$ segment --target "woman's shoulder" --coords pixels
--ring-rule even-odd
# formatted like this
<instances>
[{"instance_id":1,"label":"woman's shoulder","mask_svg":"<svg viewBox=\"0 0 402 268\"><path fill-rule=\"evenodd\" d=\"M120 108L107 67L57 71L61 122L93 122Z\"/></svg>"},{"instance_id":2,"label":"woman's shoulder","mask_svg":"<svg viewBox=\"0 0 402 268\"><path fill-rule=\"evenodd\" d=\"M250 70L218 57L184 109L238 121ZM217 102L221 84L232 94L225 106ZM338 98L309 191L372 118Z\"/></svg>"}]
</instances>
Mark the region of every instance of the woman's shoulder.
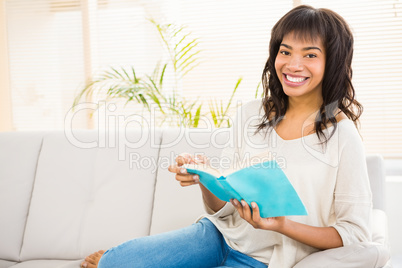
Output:
<instances>
[{"instance_id":1,"label":"woman's shoulder","mask_svg":"<svg viewBox=\"0 0 402 268\"><path fill-rule=\"evenodd\" d=\"M349 120L349 119L344 112L341 112L336 115L336 119L338 123L341 121L347 119L345 120Z\"/></svg>"},{"instance_id":2,"label":"woman's shoulder","mask_svg":"<svg viewBox=\"0 0 402 268\"><path fill-rule=\"evenodd\" d=\"M341 143L358 143L362 142L362 138L356 125L352 120L346 117L341 120L338 121L337 126L338 137L340 138L340 141L344 141Z\"/></svg>"}]
</instances>

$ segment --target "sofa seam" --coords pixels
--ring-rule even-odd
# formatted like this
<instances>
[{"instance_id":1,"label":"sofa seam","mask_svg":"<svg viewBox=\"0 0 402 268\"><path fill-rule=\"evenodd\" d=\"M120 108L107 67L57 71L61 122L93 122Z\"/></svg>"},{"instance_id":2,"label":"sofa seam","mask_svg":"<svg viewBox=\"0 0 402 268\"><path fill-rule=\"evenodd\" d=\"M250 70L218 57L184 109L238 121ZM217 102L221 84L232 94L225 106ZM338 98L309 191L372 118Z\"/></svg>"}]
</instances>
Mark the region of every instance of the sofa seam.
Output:
<instances>
[{"instance_id":1,"label":"sofa seam","mask_svg":"<svg viewBox=\"0 0 402 268\"><path fill-rule=\"evenodd\" d=\"M85 207L83 210L83 217L81 217L78 239L77 243L78 255L83 256L80 254L84 253L84 241L83 243L84 237L84 229L88 220L88 212L90 209L91 204L88 202L86 202ZM91 170L91 176L89 188L90 189L90 193L89 197L90 199L94 198L95 191L93 185L94 187L95 181L95 168L97 159L99 155L100 150L99 146L94 149L97 151L95 151L92 163Z\"/></svg>"},{"instance_id":2,"label":"sofa seam","mask_svg":"<svg viewBox=\"0 0 402 268\"><path fill-rule=\"evenodd\" d=\"M44 139L46 135L46 132L42 137L40 147L38 151L37 158L35 166L34 176L32 184L32 187L29 200L27 213L26 215L26 219L23 232L20 250L18 257L18 262L21 262L21 255L24 244L25 237L27 226L29 216L31 208L32 199L35 186L36 182L38 165L41 153L41 152L43 148Z\"/></svg>"},{"instance_id":3,"label":"sofa seam","mask_svg":"<svg viewBox=\"0 0 402 268\"><path fill-rule=\"evenodd\" d=\"M158 177L157 175L159 170L160 156L161 149L163 140L164 130L161 130L161 136L160 136L158 149L157 156L157 163L155 172L154 177L153 193L152 204L150 214L150 222L148 230L148 235L152 234L151 233L152 226L153 220L153 214L155 206L155 198L157 183Z\"/></svg>"}]
</instances>

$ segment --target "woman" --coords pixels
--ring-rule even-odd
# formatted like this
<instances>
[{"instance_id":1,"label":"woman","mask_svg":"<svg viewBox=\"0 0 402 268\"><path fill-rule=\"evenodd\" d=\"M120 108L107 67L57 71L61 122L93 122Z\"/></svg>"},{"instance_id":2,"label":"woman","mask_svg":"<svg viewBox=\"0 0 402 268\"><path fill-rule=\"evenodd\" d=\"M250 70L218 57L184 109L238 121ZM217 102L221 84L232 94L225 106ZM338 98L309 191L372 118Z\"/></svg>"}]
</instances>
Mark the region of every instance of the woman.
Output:
<instances>
[{"instance_id":1,"label":"woman","mask_svg":"<svg viewBox=\"0 0 402 268\"><path fill-rule=\"evenodd\" d=\"M238 123L243 127L252 118L257 118L257 125L253 136L237 136L236 147L223 150L222 158L229 157L233 166L238 165L246 156L258 157L267 153L283 160L282 168L300 196L308 211L308 216L295 216L268 218L261 218L257 204L252 202L251 207L242 200L233 200L229 203L220 200L200 184L207 215L193 225L178 231L131 240L115 248L89 256L82 267L182 267L292 267L303 258L316 251L335 248L360 242L370 241L371 196L362 142L355 126L363 108L354 98L354 89L351 82L352 75L351 64L353 52L353 37L347 24L338 14L326 9L317 9L307 6L298 6L281 18L272 29L268 60L265 66L262 77L265 96L262 101L255 101L244 106L238 114ZM200 178L187 172L181 165L197 161L192 155L184 154L176 159L177 164L169 167L183 187L198 184Z\"/></svg>"}]
</instances>

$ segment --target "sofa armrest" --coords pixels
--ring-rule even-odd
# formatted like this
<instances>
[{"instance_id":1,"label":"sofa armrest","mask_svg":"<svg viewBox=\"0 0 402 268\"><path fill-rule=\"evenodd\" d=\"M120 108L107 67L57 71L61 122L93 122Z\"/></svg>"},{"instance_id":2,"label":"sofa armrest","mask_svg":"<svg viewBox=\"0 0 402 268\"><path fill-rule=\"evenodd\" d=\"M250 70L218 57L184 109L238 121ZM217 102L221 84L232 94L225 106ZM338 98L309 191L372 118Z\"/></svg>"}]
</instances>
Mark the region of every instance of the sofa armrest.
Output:
<instances>
[{"instance_id":1,"label":"sofa armrest","mask_svg":"<svg viewBox=\"0 0 402 268\"><path fill-rule=\"evenodd\" d=\"M390 257L390 252L388 242L387 216L384 211L377 209L373 209L372 234L372 243L358 243L353 245L317 252L310 255L305 258L296 265L295 268L312 268L316 267L325 268L335 267L340 268L350 268L354 267L358 268L363 267L367 268L371 267L375 268L380 267L392 267L389 261Z\"/></svg>"},{"instance_id":2,"label":"sofa armrest","mask_svg":"<svg viewBox=\"0 0 402 268\"><path fill-rule=\"evenodd\" d=\"M389 247L388 238L388 222L386 213L382 210L377 209L373 209L372 230L372 241L376 243L378 243L387 247Z\"/></svg>"},{"instance_id":3,"label":"sofa armrest","mask_svg":"<svg viewBox=\"0 0 402 268\"><path fill-rule=\"evenodd\" d=\"M363 267L368 268L380 268L386 266L390 258L388 247L374 242L364 242L338 248L321 251L312 254L308 256L295 265L294 268L359 268Z\"/></svg>"}]
</instances>

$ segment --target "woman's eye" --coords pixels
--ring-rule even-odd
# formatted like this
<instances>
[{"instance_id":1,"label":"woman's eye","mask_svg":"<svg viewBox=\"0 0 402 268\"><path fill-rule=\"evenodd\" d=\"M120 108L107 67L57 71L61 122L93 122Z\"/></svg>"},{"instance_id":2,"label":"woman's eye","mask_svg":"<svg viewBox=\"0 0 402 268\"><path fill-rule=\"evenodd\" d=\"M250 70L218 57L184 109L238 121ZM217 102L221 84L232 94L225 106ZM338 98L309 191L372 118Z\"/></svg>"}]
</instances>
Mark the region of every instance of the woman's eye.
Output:
<instances>
[{"instance_id":1,"label":"woman's eye","mask_svg":"<svg viewBox=\"0 0 402 268\"><path fill-rule=\"evenodd\" d=\"M280 51L281 54L285 55L289 55L291 54L287 51Z\"/></svg>"},{"instance_id":2,"label":"woman's eye","mask_svg":"<svg viewBox=\"0 0 402 268\"><path fill-rule=\"evenodd\" d=\"M313 58L318 57L314 54L309 54L305 56L308 58Z\"/></svg>"}]
</instances>

